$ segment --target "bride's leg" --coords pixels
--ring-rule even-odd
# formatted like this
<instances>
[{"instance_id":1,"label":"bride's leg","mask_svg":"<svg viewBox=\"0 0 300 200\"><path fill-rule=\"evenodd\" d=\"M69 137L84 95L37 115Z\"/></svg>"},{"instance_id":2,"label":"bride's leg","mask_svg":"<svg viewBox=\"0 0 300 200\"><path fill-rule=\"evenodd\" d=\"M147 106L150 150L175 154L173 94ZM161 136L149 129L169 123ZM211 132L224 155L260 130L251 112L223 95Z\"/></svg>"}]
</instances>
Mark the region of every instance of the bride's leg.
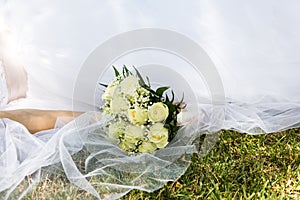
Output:
<instances>
[{"instance_id":1,"label":"bride's leg","mask_svg":"<svg viewBox=\"0 0 300 200\"><path fill-rule=\"evenodd\" d=\"M39 131L54 128L54 127L57 117L76 117L83 113L79 112L66 111L56 110L45 110L25 109L20 109L22 110L1 111L0 112L0 118L7 118L18 122L24 125L31 133L35 133Z\"/></svg>"}]
</instances>

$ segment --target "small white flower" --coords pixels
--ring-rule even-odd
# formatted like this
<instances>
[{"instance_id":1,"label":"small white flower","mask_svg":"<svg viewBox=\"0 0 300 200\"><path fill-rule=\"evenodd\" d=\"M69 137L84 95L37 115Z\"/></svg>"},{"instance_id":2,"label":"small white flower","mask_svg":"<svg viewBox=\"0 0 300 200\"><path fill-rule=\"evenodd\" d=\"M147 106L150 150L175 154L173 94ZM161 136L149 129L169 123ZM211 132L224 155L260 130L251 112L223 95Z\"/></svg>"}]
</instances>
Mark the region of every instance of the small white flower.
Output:
<instances>
[{"instance_id":1,"label":"small white flower","mask_svg":"<svg viewBox=\"0 0 300 200\"><path fill-rule=\"evenodd\" d=\"M150 127L148 137L151 142L155 143L158 148L164 148L168 143L168 129L164 127L164 124L160 123L156 123Z\"/></svg>"},{"instance_id":2,"label":"small white flower","mask_svg":"<svg viewBox=\"0 0 300 200\"><path fill-rule=\"evenodd\" d=\"M153 105L149 107L148 113L150 121L155 122L161 122L167 119L168 115L169 115L169 111L168 106L161 102L157 102L159 103L154 103Z\"/></svg>"}]
</instances>

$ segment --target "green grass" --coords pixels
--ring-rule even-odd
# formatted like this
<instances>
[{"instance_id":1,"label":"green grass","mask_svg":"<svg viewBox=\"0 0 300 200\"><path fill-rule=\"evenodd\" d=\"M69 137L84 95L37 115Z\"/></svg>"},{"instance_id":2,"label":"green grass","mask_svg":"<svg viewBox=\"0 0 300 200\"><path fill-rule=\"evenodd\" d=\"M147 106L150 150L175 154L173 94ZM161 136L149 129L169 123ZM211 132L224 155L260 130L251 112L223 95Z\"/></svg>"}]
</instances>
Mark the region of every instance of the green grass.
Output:
<instances>
[{"instance_id":1,"label":"green grass","mask_svg":"<svg viewBox=\"0 0 300 200\"><path fill-rule=\"evenodd\" d=\"M122 198L123 200L148 199L300 199L300 128L273 134L252 136L231 131L222 131L218 142L206 157L201 158L196 155L193 156L191 165L184 175L174 182L166 185L159 190L152 193L148 193L134 190ZM90 195L80 190L74 186L65 184L65 178L57 178L51 179L47 179L40 183L25 199L95 199Z\"/></svg>"}]
</instances>

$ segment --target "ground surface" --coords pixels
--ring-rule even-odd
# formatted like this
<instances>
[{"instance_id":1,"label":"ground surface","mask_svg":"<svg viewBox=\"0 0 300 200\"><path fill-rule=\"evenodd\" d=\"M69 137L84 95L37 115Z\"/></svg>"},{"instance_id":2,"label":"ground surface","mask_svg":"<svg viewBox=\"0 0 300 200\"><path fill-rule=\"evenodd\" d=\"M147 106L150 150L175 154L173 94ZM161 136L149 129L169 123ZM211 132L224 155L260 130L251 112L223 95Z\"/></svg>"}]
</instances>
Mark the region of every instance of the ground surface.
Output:
<instances>
[{"instance_id":1,"label":"ground surface","mask_svg":"<svg viewBox=\"0 0 300 200\"><path fill-rule=\"evenodd\" d=\"M252 136L231 131L222 131L218 142L206 157L200 158L195 155L189 168L183 176L177 181L166 185L161 189L153 193L149 193L138 191L132 191L121 199L127 200L144 199L300 199L300 129L287 130L288 131L265 135ZM86 199L84 200L94 199L93 196L78 190L75 186L65 184L64 178L58 178L54 180L50 179L41 182L25 199Z\"/></svg>"}]
</instances>

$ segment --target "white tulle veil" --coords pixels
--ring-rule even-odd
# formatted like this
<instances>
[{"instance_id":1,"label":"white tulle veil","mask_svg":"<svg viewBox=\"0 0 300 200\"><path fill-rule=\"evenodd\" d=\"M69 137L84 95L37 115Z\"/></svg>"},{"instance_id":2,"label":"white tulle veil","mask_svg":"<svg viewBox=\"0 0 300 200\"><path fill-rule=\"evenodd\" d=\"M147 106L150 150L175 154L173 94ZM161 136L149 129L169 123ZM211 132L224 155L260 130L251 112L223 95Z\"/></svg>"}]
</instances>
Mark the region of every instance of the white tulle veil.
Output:
<instances>
[{"instance_id":1,"label":"white tulle veil","mask_svg":"<svg viewBox=\"0 0 300 200\"><path fill-rule=\"evenodd\" d=\"M300 83L299 79L300 69L300 15L297 9L300 3L296 0L283 3L278 1L249 1L245 2L233 1L220 2L214 1L192 1L188 2L172 1L88 1L41 1L1 0L0 16L14 34L19 45L18 55L24 64L28 75L28 102L22 107L36 107L35 101L44 102L39 108L48 109L69 109L88 112L67 124L58 119L56 129L44 131L32 136L20 123L1 118L0 129L0 196L6 199L12 197L22 197L47 173L56 173L54 169L61 169L72 183L98 198L117 199L133 189L138 189L150 192L162 187L166 182L175 180L183 174L189 165L191 154L198 152L205 156L218 137L208 137L201 147L196 145L200 135L206 133L211 136L220 129L231 129L250 134L270 133L300 126ZM101 127L104 123L98 108L101 104L100 96L104 89L99 86L98 82L109 82L113 76L111 64L120 68L123 64L136 66L144 75L149 77L154 86L171 85L179 99L183 92L188 106L183 119L185 125L166 149L159 150L154 154L144 154L136 156L129 156L106 139L105 133ZM33 181L28 183L27 190L19 194L17 186L24 183L24 178L30 175ZM20 108L23 104L21 99L19 108L16 103L8 106L4 109Z\"/></svg>"}]
</instances>

